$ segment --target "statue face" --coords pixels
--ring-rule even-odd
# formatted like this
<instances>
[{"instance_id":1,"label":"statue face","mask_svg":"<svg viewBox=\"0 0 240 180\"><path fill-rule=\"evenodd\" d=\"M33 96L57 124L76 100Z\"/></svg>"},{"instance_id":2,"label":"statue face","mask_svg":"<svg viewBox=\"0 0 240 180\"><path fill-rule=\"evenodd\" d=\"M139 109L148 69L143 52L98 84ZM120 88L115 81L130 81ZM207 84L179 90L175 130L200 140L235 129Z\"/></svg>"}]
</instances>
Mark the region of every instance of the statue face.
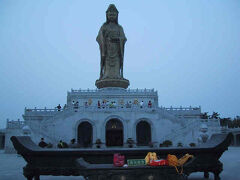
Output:
<instances>
[{"instance_id":1,"label":"statue face","mask_svg":"<svg viewBox=\"0 0 240 180\"><path fill-rule=\"evenodd\" d=\"M111 13L111 11L107 13L108 20L111 22L115 22L117 18L117 12L112 11Z\"/></svg>"}]
</instances>

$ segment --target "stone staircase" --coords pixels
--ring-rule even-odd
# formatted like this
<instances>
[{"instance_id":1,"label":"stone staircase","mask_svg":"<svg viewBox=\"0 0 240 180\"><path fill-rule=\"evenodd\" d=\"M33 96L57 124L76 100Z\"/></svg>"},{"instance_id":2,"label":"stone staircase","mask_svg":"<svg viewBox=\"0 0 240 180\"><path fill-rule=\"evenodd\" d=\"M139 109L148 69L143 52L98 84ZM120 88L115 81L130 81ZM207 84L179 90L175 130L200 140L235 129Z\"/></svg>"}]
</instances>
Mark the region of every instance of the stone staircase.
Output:
<instances>
[{"instance_id":1,"label":"stone staircase","mask_svg":"<svg viewBox=\"0 0 240 180\"><path fill-rule=\"evenodd\" d=\"M40 138L44 137L43 138L47 141L45 142L51 142L52 144L56 144L58 142L54 137L49 134L48 129L44 128L44 126L41 126L40 128L37 126L31 126L31 130L35 133L31 135L33 136L32 137L35 142L39 142Z\"/></svg>"},{"instance_id":2,"label":"stone staircase","mask_svg":"<svg viewBox=\"0 0 240 180\"><path fill-rule=\"evenodd\" d=\"M192 130L196 131L199 127L200 123L200 120L198 119L194 119L192 120L187 120L191 122L189 122L186 124L185 124L180 128L176 130L172 130L172 132L166 135L162 138L160 142L162 142L166 140L170 140L174 143L172 144L177 144L178 142L182 142L182 144L188 134L192 132ZM192 138L191 142L197 141L196 140L196 139Z\"/></svg>"},{"instance_id":3,"label":"stone staircase","mask_svg":"<svg viewBox=\"0 0 240 180\"><path fill-rule=\"evenodd\" d=\"M179 121L179 118L175 116L175 115L168 112L161 108L158 108L158 113L162 116L159 118L164 118L169 120L173 123L181 123L179 124L183 125L181 121Z\"/></svg>"}]
</instances>

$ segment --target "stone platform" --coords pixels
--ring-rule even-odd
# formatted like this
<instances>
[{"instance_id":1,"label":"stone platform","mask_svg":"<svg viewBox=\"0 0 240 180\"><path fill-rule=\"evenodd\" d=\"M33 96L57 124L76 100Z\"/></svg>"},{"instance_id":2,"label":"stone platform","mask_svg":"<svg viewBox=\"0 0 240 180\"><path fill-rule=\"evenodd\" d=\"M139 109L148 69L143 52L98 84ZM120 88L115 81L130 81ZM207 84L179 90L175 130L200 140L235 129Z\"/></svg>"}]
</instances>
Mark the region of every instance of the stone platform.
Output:
<instances>
[{"instance_id":1,"label":"stone platform","mask_svg":"<svg viewBox=\"0 0 240 180\"><path fill-rule=\"evenodd\" d=\"M96 80L95 84L97 88L101 89L100 88L114 87L118 87L126 89L130 85L129 80L125 79L98 79L100 80Z\"/></svg>"}]
</instances>

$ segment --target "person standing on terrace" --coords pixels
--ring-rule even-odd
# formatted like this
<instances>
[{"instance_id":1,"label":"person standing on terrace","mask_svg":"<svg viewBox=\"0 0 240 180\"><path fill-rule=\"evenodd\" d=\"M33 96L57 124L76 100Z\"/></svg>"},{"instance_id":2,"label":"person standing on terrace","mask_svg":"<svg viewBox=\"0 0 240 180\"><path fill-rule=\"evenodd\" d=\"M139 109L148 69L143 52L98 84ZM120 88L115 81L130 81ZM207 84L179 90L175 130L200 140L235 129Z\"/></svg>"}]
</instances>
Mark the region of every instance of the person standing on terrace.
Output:
<instances>
[{"instance_id":1,"label":"person standing on terrace","mask_svg":"<svg viewBox=\"0 0 240 180\"><path fill-rule=\"evenodd\" d=\"M42 148L44 148L48 146L48 145L44 140L44 138L41 138L41 140L38 145L39 146Z\"/></svg>"}]
</instances>

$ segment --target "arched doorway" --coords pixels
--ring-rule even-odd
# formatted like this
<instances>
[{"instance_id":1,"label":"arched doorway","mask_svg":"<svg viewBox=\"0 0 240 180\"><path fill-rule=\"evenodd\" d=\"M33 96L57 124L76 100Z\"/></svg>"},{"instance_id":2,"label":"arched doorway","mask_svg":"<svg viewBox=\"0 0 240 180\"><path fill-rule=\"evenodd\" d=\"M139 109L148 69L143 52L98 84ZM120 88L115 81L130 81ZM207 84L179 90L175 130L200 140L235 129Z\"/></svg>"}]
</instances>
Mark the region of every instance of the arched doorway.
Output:
<instances>
[{"instance_id":1,"label":"arched doorway","mask_svg":"<svg viewBox=\"0 0 240 180\"><path fill-rule=\"evenodd\" d=\"M149 123L145 121L141 121L137 124L136 129L137 145L144 146L149 145L149 144L151 141L151 127Z\"/></svg>"},{"instance_id":2,"label":"arched doorway","mask_svg":"<svg viewBox=\"0 0 240 180\"><path fill-rule=\"evenodd\" d=\"M240 146L240 134L237 134L236 137L236 146Z\"/></svg>"},{"instance_id":3,"label":"arched doorway","mask_svg":"<svg viewBox=\"0 0 240 180\"><path fill-rule=\"evenodd\" d=\"M1 133L0 134L0 149L4 149L5 143L5 135Z\"/></svg>"},{"instance_id":4,"label":"arched doorway","mask_svg":"<svg viewBox=\"0 0 240 180\"><path fill-rule=\"evenodd\" d=\"M92 126L89 122L85 121L85 122L80 123L78 127L78 135L77 139L78 143L81 147L91 147L92 145L93 130Z\"/></svg>"},{"instance_id":5,"label":"arched doorway","mask_svg":"<svg viewBox=\"0 0 240 180\"><path fill-rule=\"evenodd\" d=\"M123 146L123 126L122 122L118 119L112 119L108 121L106 125L106 146Z\"/></svg>"}]
</instances>

